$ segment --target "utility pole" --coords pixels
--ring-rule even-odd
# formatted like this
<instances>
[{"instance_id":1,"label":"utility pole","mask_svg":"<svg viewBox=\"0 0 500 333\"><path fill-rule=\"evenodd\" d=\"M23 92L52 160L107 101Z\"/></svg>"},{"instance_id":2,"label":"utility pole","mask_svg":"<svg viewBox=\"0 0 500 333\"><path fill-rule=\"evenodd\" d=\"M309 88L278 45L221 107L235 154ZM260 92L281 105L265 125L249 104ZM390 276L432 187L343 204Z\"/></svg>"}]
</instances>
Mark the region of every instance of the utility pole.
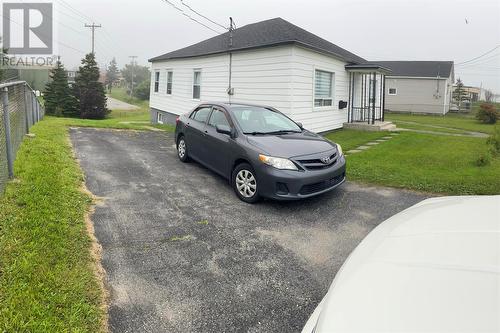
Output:
<instances>
[{"instance_id":1,"label":"utility pole","mask_svg":"<svg viewBox=\"0 0 500 333\"><path fill-rule=\"evenodd\" d=\"M130 59L131 57L131 82L130 97L134 96L133 95L134 83L134 75L135 59L139 56L129 56Z\"/></svg>"},{"instance_id":2,"label":"utility pole","mask_svg":"<svg viewBox=\"0 0 500 333\"><path fill-rule=\"evenodd\" d=\"M95 32L95 28L99 28L102 27L101 24L95 25L97 24L94 23L90 24L86 24L83 26L90 28L91 28L92 32L92 54L96 53L93 51L95 50L94 46L94 42L95 38L94 39Z\"/></svg>"}]
</instances>

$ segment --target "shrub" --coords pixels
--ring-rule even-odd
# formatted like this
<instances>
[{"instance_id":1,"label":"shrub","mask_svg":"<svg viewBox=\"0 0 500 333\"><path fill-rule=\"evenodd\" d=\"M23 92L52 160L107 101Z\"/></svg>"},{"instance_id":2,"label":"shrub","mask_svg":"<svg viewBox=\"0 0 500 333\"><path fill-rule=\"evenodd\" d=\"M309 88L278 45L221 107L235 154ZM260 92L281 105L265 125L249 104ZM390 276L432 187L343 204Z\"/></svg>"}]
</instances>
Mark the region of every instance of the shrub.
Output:
<instances>
[{"instance_id":1,"label":"shrub","mask_svg":"<svg viewBox=\"0 0 500 333\"><path fill-rule=\"evenodd\" d=\"M477 157L474 163L476 166L481 167L489 165L491 161L491 154L488 152L481 152Z\"/></svg>"},{"instance_id":2,"label":"shrub","mask_svg":"<svg viewBox=\"0 0 500 333\"><path fill-rule=\"evenodd\" d=\"M146 80L142 82L135 88L134 92L134 96L142 100L149 100L150 94L150 81Z\"/></svg>"},{"instance_id":3,"label":"shrub","mask_svg":"<svg viewBox=\"0 0 500 333\"><path fill-rule=\"evenodd\" d=\"M476 118L480 121L484 123L490 124L494 124L500 117L500 112L496 110L495 106L492 104L486 103L482 103L476 115Z\"/></svg>"},{"instance_id":4,"label":"shrub","mask_svg":"<svg viewBox=\"0 0 500 333\"><path fill-rule=\"evenodd\" d=\"M496 125L494 129L493 134L489 136L488 140L487 138L487 143L492 154L496 155L500 155L500 126Z\"/></svg>"}]
</instances>

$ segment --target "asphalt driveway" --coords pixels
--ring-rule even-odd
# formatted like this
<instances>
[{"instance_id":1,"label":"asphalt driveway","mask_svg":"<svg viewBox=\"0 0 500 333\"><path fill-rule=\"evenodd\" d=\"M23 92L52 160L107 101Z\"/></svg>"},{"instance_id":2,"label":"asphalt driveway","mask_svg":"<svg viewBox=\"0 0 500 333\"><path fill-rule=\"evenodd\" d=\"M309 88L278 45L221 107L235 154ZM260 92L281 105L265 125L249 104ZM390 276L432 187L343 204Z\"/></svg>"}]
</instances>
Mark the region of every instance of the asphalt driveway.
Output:
<instances>
[{"instance_id":1,"label":"asphalt driveway","mask_svg":"<svg viewBox=\"0 0 500 333\"><path fill-rule=\"evenodd\" d=\"M348 255L369 231L385 219L425 198L422 194L380 187L369 187L348 182L333 192L299 202L279 202L265 201L255 205L246 204L238 200L225 180L196 163L182 164L177 159L172 136L163 133L80 129L71 129L71 138L85 175L87 186L94 194L105 198L93 214L96 235L103 248L103 265L106 271L111 297L109 324L112 332L299 332L308 317L326 292L337 271Z\"/></svg>"}]
</instances>

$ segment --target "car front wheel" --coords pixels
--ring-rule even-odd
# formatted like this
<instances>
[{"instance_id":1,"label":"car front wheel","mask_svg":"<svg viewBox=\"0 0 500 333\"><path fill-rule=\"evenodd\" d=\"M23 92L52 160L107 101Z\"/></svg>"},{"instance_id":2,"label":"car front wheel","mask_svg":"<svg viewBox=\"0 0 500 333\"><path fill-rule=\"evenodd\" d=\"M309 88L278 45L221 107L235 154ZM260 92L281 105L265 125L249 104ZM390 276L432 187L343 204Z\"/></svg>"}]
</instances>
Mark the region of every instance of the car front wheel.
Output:
<instances>
[{"instance_id":1,"label":"car front wheel","mask_svg":"<svg viewBox=\"0 0 500 333\"><path fill-rule=\"evenodd\" d=\"M237 196L243 201L249 203L253 203L257 202L260 198L258 192L258 188L257 179L255 175L255 171L253 169L250 165L246 163L242 163L237 166L233 171L232 178L233 188Z\"/></svg>"},{"instance_id":2,"label":"car front wheel","mask_svg":"<svg viewBox=\"0 0 500 333\"><path fill-rule=\"evenodd\" d=\"M186 162L189 160L187 146L185 140L183 136L182 136L178 139L177 146L177 151L178 157L182 162Z\"/></svg>"}]
</instances>

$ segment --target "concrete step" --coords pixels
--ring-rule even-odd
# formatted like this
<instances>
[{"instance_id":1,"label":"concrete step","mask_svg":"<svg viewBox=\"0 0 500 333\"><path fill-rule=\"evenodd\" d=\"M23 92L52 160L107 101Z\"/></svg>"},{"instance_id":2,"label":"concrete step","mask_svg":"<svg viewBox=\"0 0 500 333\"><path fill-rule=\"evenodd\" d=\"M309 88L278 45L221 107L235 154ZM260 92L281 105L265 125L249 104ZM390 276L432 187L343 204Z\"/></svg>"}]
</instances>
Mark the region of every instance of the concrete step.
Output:
<instances>
[{"instance_id":1,"label":"concrete step","mask_svg":"<svg viewBox=\"0 0 500 333\"><path fill-rule=\"evenodd\" d=\"M344 128L360 130L365 131L392 131L396 130L396 124L395 126L392 122L384 121L385 122L379 121L375 121L375 123L373 124L369 124L366 122L362 122L344 123L343 126Z\"/></svg>"}]
</instances>

